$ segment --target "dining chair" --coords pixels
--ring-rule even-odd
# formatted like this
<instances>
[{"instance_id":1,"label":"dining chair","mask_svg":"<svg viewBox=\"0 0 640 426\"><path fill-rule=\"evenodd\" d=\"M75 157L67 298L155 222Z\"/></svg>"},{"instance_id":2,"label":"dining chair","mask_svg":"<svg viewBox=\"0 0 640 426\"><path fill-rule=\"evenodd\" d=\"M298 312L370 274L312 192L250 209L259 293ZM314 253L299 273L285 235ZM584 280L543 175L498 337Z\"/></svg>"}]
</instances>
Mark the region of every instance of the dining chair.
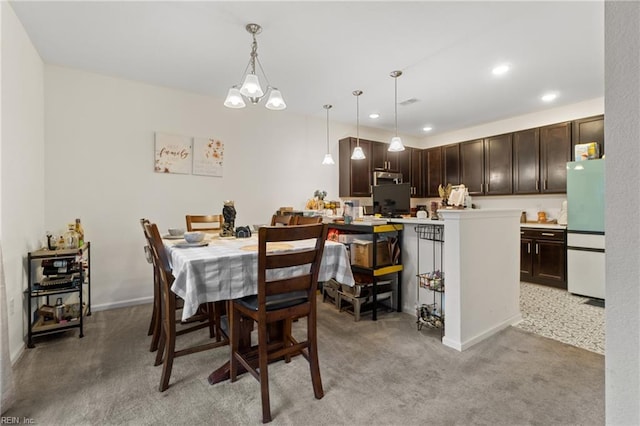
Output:
<instances>
[{"instance_id":1,"label":"dining chair","mask_svg":"<svg viewBox=\"0 0 640 426\"><path fill-rule=\"evenodd\" d=\"M292 225L299 225L316 224L324 222L322 216L298 216L300 215L294 216L294 217Z\"/></svg>"},{"instance_id":2,"label":"dining chair","mask_svg":"<svg viewBox=\"0 0 640 426\"><path fill-rule=\"evenodd\" d=\"M293 221L295 216L291 215L273 215L272 218L271 222L271 226L288 226L293 224Z\"/></svg>"},{"instance_id":3,"label":"dining chair","mask_svg":"<svg viewBox=\"0 0 640 426\"><path fill-rule=\"evenodd\" d=\"M145 255L148 263L152 264L153 270L153 283L154 283L152 315L148 331L148 335L152 336L150 347L150 352L155 352L158 348L158 344L161 331L161 315L160 286L158 273L153 261L153 256L150 241L150 236L148 233L146 225L151 222L145 218L141 218L140 221L145 237L147 243L144 247Z\"/></svg>"},{"instance_id":4,"label":"dining chair","mask_svg":"<svg viewBox=\"0 0 640 426\"><path fill-rule=\"evenodd\" d=\"M188 320L182 322L186 327L176 331L177 296L170 290L174 279L165 248L156 224L152 223L146 223L145 228L150 237L149 241L153 259L159 278L161 301L161 328L155 365L163 364L163 369L159 389L162 392L168 388L171 375L174 358L223 346L229 344L229 339L222 329L221 324L221 313L224 308L224 302L209 302L200 307L197 314ZM207 327L209 328L209 337L217 339L213 342L196 344L177 350L176 345L176 337Z\"/></svg>"},{"instance_id":5,"label":"dining chair","mask_svg":"<svg viewBox=\"0 0 640 426\"><path fill-rule=\"evenodd\" d=\"M223 221L222 215L186 215L186 221L187 231L201 231L205 232L216 231L220 231Z\"/></svg>"},{"instance_id":6,"label":"dining chair","mask_svg":"<svg viewBox=\"0 0 640 426\"><path fill-rule=\"evenodd\" d=\"M263 423L271 422L268 375L268 362L283 359L288 362L292 356L302 354L310 364L311 377L315 398L320 399L324 396L321 380L317 344L316 292L318 276L327 233L327 225L321 224L281 227L263 227L258 230L258 285L257 294L233 300L230 304L231 344L230 377L231 382L235 381L240 367L244 367L260 383L263 419ZM246 327L247 320L257 323L258 345L249 349L240 350L241 327ZM314 238L316 244L309 249L278 251L267 251L268 243L283 243ZM307 317L306 337L305 341L298 341L292 335L292 320ZM280 268L295 267L292 276L277 275ZM281 331L279 336L273 333L274 329Z\"/></svg>"}]
</instances>

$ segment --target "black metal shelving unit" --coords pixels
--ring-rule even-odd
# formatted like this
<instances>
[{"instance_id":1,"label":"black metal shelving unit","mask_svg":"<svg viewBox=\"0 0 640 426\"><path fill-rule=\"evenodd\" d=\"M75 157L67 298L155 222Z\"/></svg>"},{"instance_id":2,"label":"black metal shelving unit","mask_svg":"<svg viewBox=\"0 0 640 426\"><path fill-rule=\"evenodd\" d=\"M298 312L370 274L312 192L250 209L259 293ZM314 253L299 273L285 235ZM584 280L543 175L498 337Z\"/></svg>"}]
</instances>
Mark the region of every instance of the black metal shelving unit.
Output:
<instances>
[{"instance_id":1,"label":"black metal shelving unit","mask_svg":"<svg viewBox=\"0 0 640 426\"><path fill-rule=\"evenodd\" d=\"M62 332L74 328L79 328L79 338L83 337L84 316L91 316L91 275L90 242L85 242L82 247L75 249L47 250L43 249L28 253L27 265L28 273L28 288L24 292L27 301L28 325L28 336L27 347L34 348L33 337L40 335ZM73 293L78 293L77 317L59 322L48 322L38 315L33 314L38 311L43 298L45 305L51 306L51 298L55 296L64 296ZM42 272L44 268L42 265L43 261L62 262L66 267L60 267L60 272L46 274L42 273L37 278L33 276L36 270ZM87 294L86 302L84 296L85 289Z\"/></svg>"},{"instance_id":2,"label":"black metal shelving unit","mask_svg":"<svg viewBox=\"0 0 640 426\"><path fill-rule=\"evenodd\" d=\"M416 314L416 322L418 330L421 330L425 325L431 328L439 328L441 340L444 334L444 321L445 323L443 302L445 287L443 267L444 224L421 224L414 227L417 235L417 291ZM427 272L421 272L420 259L420 251L421 241L432 241L432 255L431 270ZM420 288L430 291L432 298L426 303L420 303Z\"/></svg>"}]
</instances>

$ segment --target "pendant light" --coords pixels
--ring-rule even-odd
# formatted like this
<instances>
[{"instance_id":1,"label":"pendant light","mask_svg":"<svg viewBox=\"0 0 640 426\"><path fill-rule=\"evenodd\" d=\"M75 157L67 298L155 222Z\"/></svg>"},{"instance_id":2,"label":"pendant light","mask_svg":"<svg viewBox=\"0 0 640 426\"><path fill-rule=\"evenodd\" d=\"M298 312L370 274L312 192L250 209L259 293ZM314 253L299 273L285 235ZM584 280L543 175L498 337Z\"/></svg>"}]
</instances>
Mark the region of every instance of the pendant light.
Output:
<instances>
[{"instance_id":1,"label":"pendant light","mask_svg":"<svg viewBox=\"0 0 640 426\"><path fill-rule=\"evenodd\" d=\"M334 165L335 163L330 153L329 146L329 111L332 107L332 105L328 104L324 105L323 104L323 108L326 110L327 120L326 118L327 132L327 153L326 153L322 162L323 165Z\"/></svg>"},{"instance_id":2,"label":"pendant light","mask_svg":"<svg viewBox=\"0 0 640 426\"><path fill-rule=\"evenodd\" d=\"M356 130L357 136L356 140L357 144L352 154L351 159L354 160L361 160L366 158L364 153L362 149L359 144L359 96L363 93L360 89L352 92L355 97L356 95L357 115L357 125Z\"/></svg>"},{"instance_id":3,"label":"pendant light","mask_svg":"<svg viewBox=\"0 0 640 426\"><path fill-rule=\"evenodd\" d=\"M387 151L394 152L404 151L405 149L400 137L398 136L397 113L397 78L402 75L402 71L397 70L390 73L390 77L394 78L395 86L395 95L394 99L395 115L395 136L391 140L391 142Z\"/></svg>"}]
</instances>

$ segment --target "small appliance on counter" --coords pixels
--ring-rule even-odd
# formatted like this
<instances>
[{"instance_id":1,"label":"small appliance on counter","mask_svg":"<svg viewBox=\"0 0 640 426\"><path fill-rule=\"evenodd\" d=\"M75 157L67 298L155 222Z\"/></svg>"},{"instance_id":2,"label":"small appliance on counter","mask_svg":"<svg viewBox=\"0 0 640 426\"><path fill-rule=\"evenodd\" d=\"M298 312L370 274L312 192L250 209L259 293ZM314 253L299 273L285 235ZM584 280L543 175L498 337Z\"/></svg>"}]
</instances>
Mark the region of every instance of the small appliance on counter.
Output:
<instances>
[{"instance_id":1,"label":"small appliance on counter","mask_svg":"<svg viewBox=\"0 0 640 426\"><path fill-rule=\"evenodd\" d=\"M561 209L558 216L557 223L560 225L567 225L568 220L567 219L567 200L564 200L562 203Z\"/></svg>"}]
</instances>

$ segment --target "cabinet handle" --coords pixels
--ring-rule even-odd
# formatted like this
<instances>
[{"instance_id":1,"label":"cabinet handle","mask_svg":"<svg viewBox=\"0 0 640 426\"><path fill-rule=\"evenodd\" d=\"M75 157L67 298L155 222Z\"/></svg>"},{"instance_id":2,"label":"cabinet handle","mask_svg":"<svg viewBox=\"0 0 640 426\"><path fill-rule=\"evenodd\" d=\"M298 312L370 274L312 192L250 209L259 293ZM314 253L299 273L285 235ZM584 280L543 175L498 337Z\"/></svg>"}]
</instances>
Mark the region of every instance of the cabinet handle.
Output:
<instances>
[{"instance_id":1,"label":"cabinet handle","mask_svg":"<svg viewBox=\"0 0 640 426\"><path fill-rule=\"evenodd\" d=\"M539 254L539 245L540 244L536 243L536 254Z\"/></svg>"},{"instance_id":2,"label":"cabinet handle","mask_svg":"<svg viewBox=\"0 0 640 426\"><path fill-rule=\"evenodd\" d=\"M531 243L528 243L528 251L527 251L529 255L531 252Z\"/></svg>"},{"instance_id":3,"label":"cabinet handle","mask_svg":"<svg viewBox=\"0 0 640 426\"><path fill-rule=\"evenodd\" d=\"M546 236L555 236L555 233L547 233L543 232L542 234L541 232L541 235Z\"/></svg>"}]
</instances>

